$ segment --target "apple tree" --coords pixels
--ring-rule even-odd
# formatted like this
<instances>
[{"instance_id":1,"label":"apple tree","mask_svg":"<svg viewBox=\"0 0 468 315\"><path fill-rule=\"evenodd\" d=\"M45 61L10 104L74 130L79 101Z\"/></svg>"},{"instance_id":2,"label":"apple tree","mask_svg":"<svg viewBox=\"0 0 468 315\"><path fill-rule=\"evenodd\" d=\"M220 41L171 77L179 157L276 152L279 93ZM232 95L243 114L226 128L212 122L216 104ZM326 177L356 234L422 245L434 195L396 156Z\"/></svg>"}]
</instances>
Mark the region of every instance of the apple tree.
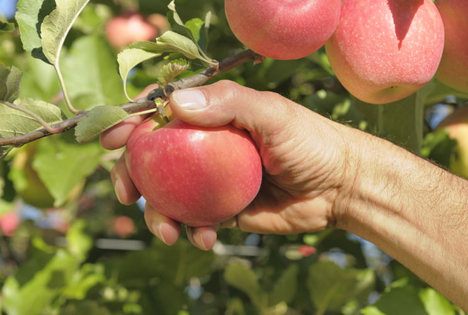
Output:
<instances>
[{"instance_id":1,"label":"apple tree","mask_svg":"<svg viewBox=\"0 0 468 315\"><path fill-rule=\"evenodd\" d=\"M116 199L109 172L125 150L105 151L97 139L102 132L134 115L156 112L162 125L172 118L166 99L172 91L228 79L255 89L276 92L329 118L393 141L468 178L467 112L463 105L468 99L468 44L467 3L461 0L424 0L396 1L388 0L304 1L191 0L163 1L135 0L1 0L16 5L16 13L0 16L0 234L0 310L6 314L369 314L460 314L464 312L375 246L338 228L310 234L281 236L254 234L222 229L213 250L204 252L190 245L185 235L171 248L156 239L146 227L143 216L144 200L126 207ZM155 83L159 86L137 98L147 86ZM308 2L307 10L296 7ZM442 119L455 112L440 125Z\"/></svg>"}]
</instances>

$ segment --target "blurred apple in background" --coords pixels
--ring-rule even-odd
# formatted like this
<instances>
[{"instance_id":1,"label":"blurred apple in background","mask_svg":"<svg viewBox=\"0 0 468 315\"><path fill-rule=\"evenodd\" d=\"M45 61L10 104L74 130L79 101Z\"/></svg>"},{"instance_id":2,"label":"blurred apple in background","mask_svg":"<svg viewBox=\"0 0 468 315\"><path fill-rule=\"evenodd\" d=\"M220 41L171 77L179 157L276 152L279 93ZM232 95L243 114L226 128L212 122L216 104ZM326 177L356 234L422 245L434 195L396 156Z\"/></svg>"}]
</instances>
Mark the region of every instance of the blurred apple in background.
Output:
<instances>
[{"instance_id":1,"label":"blurred apple in background","mask_svg":"<svg viewBox=\"0 0 468 315\"><path fill-rule=\"evenodd\" d=\"M451 138L457 141L457 143L451 157L450 164L450 168L455 174L468 179L468 107L466 106L457 109L439 124L438 129L442 129L446 130Z\"/></svg>"},{"instance_id":2,"label":"blurred apple in background","mask_svg":"<svg viewBox=\"0 0 468 315\"><path fill-rule=\"evenodd\" d=\"M113 222L113 230L116 235L122 238L125 238L129 236L135 232L135 227L134 223L132 219L126 216L116 216Z\"/></svg>"},{"instance_id":3,"label":"blurred apple in background","mask_svg":"<svg viewBox=\"0 0 468 315\"><path fill-rule=\"evenodd\" d=\"M120 16L113 17L107 24L105 29L108 40L115 48L122 49L133 42L142 41L153 41L159 35L158 30L155 26L149 23L140 13L128 12Z\"/></svg>"},{"instance_id":4,"label":"blurred apple in background","mask_svg":"<svg viewBox=\"0 0 468 315\"><path fill-rule=\"evenodd\" d=\"M2 232L5 236L12 236L16 230L20 223L20 217L17 212L13 211L11 211L4 214L4 215L0 217L0 228Z\"/></svg>"},{"instance_id":5,"label":"blurred apple in background","mask_svg":"<svg viewBox=\"0 0 468 315\"><path fill-rule=\"evenodd\" d=\"M436 78L446 85L462 92L468 92L468 0L439 0L435 2L444 23L445 31L445 44L442 59L436 75Z\"/></svg>"}]
</instances>

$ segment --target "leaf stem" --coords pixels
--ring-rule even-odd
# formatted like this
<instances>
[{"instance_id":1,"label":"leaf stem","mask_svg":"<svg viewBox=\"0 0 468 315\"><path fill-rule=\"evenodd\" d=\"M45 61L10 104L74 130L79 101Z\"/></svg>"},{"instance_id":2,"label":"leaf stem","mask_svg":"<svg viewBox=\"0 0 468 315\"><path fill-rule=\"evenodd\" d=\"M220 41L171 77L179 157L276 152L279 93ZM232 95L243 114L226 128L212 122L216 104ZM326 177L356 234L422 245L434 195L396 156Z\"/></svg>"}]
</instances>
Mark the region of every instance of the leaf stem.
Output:
<instances>
[{"instance_id":1,"label":"leaf stem","mask_svg":"<svg viewBox=\"0 0 468 315\"><path fill-rule=\"evenodd\" d=\"M75 108L72 104L69 97L65 84L60 68L58 62L55 66L56 71L60 85L61 85L62 91L67 107L73 114L77 115L81 113L82 111Z\"/></svg>"},{"instance_id":2,"label":"leaf stem","mask_svg":"<svg viewBox=\"0 0 468 315\"><path fill-rule=\"evenodd\" d=\"M13 109L20 111L30 116L31 117L43 126L45 130L51 134L55 134L59 133L63 131L61 128L57 127L53 127L50 125L40 117L33 112L25 108L6 101L1 101L2 104Z\"/></svg>"},{"instance_id":3,"label":"leaf stem","mask_svg":"<svg viewBox=\"0 0 468 315\"><path fill-rule=\"evenodd\" d=\"M238 66L247 62L252 61L255 63L261 62L263 57L250 50L246 50L222 60L219 64L219 67L211 67L206 69L202 72L169 84L168 88L171 87L171 92L177 89L181 89L199 86L205 83L209 80ZM44 128L39 130L33 131L26 134L16 136L0 138L0 146L12 145L16 146L20 146L25 144L53 134ZM154 108L154 100L144 97L131 102L117 105L129 113L134 113L152 108ZM60 129L60 132L64 132L76 126L80 120L86 116L87 111L78 111L76 116L67 119L55 125L55 128Z\"/></svg>"}]
</instances>

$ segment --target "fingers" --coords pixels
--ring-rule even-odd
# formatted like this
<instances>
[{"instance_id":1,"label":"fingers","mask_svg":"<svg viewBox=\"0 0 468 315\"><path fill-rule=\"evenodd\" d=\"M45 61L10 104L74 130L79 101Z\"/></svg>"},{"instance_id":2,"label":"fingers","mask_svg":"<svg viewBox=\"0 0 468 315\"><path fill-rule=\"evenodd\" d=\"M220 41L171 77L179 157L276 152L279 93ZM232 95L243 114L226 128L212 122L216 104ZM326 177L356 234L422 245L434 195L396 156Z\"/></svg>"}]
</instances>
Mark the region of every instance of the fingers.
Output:
<instances>
[{"instance_id":1,"label":"fingers","mask_svg":"<svg viewBox=\"0 0 468 315\"><path fill-rule=\"evenodd\" d=\"M146 203L145 214L144 213L146 223L150 231L163 242L168 245L173 245L177 240L181 232L180 225L176 222L162 215L156 210L148 203Z\"/></svg>"},{"instance_id":2,"label":"fingers","mask_svg":"<svg viewBox=\"0 0 468 315\"><path fill-rule=\"evenodd\" d=\"M117 125L103 132L100 137L100 142L102 146L106 149L110 150L114 150L122 147L126 145L128 138L136 126L140 124L148 115L140 115L138 116L134 116L125 120ZM149 92L158 87L158 84L153 84L146 87L140 94L136 96L137 99L146 96Z\"/></svg>"},{"instance_id":3,"label":"fingers","mask_svg":"<svg viewBox=\"0 0 468 315\"><path fill-rule=\"evenodd\" d=\"M203 126L218 126L230 123L239 128L246 129L251 132L252 137L262 136L276 133L289 122L293 119L292 115L297 115L297 111L301 111L301 106L297 106L292 102L274 93L266 92L261 92L241 86L233 82L227 81L221 81L214 84L201 87L174 91L170 97L171 108L174 114L179 118L191 124Z\"/></svg>"},{"instance_id":4,"label":"fingers","mask_svg":"<svg viewBox=\"0 0 468 315\"><path fill-rule=\"evenodd\" d=\"M175 244L181 233L181 229L180 224L162 215L147 202L145 209L145 221L150 231L157 237L167 245L171 245ZM210 250L215 244L217 236L216 230L212 227L202 227L198 228L186 227L187 236L190 242L199 249L206 250Z\"/></svg>"},{"instance_id":5,"label":"fingers","mask_svg":"<svg viewBox=\"0 0 468 315\"><path fill-rule=\"evenodd\" d=\"M203 250L207 250L211 249L214 245L216 241L217 237L217 233L214 227L203 227L195 228L186 226L187 236L191 243L198 248Z\"/></svg>"},{"instance_id":6,"label":"fingers","mask_svg":"<svg viewBox=\"0 0 468 315\"><path fill-rule=\"evenodd\" d=\"M103 147L108 150L114 150L125 146L130 135L137 125L138 126L148 115L140 115L138 116L134 116L127 119L115 126L103 132L100 137L100 142Z\"/></svg>"},{"instance_id":7,"label":"fingers","mask_svg":"<svg viewBox=\"0 0 468 315\"><path fill-rule=\"evenodd\" d=\"M129 176L125 163L125 155L122 155L115 165L111 172L111 177L118 200L123 204L130 205L136 202L141 196Z\"/></svg>"}]
</instances>

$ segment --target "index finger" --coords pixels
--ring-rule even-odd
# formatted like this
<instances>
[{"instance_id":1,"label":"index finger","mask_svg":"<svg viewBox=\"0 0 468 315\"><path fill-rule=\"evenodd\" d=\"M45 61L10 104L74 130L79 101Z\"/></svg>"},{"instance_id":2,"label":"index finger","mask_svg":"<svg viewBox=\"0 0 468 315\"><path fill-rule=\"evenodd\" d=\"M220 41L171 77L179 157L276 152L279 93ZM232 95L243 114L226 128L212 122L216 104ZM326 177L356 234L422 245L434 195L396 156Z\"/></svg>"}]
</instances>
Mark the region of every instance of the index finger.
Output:
<instances>
[{"instance_id":1,"label":"index finger","mask_svg":"<svg viewBox=\"0 0 468 315\"><path fill-rule=\"evenodd\" d=\"M125 146L130 135L137 125L138 125L149 115L138 115L129 118L120 123L113 127L103 132L100 137L100 142L102 146L106 149L110 150L114 150ZM149 92L158 87L158 84L153 84L146 87L141 93L136 96L138 98L146 96Z\"/></svg>"}]
</instances>

